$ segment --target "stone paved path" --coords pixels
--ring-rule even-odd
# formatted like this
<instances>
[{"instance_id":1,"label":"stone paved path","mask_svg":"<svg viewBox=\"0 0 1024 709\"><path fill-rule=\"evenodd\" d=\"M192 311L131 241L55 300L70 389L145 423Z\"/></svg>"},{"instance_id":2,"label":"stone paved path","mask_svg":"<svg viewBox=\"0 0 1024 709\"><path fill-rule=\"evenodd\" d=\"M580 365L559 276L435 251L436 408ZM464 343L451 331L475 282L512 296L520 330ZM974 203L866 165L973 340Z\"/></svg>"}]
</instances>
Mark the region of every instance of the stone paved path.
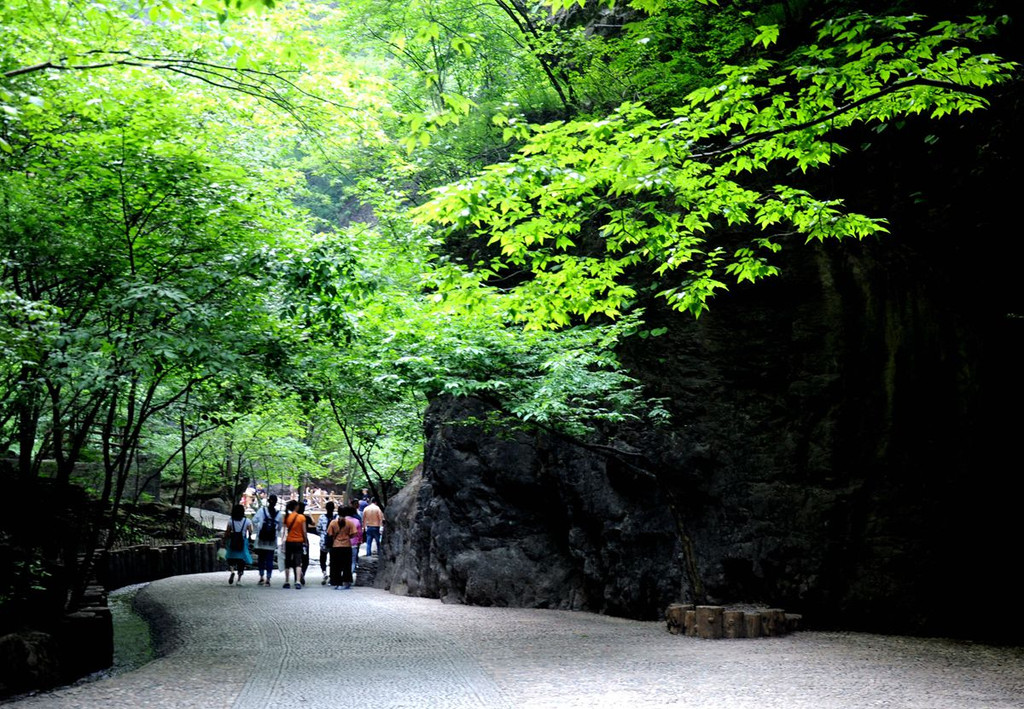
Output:
<instances>
[{"instance_id":1,"label":"stone paved path","mask_svg":"<svg viewBox=\"0 0 1024 709\"><path fill-rule=\"evenodd\" d=\"M1024 648L995 648L945 641L857 634L802 632L779 639L711 641L668 635L662 625L580 613L453 606L435 600L400 597L366 587L337 592L317 584L296 590L257 587L250 571L241 588L227 586L225 573L184 576L156 582L139 591L137 604L161 629L159 659L131 673L17 701L9 705L21 709L215 708L252 709L293 706L308 709L363 706L379 709L517 708L680 707L691 709L1021 709L1024 705Z\"/></svg>"}]
</instances>

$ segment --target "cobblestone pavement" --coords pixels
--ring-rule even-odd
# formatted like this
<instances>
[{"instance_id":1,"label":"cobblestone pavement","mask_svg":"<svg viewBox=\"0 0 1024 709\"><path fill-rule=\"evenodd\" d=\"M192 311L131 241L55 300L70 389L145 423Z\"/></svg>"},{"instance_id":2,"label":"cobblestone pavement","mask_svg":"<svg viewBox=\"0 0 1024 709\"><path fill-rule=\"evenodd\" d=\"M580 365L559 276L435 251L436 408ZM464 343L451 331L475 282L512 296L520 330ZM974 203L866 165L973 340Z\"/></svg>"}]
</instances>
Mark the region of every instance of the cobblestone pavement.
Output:
<instances>
[{"instance_id":1,"label":"cobblestone pavement","mask_svg":"<svg viewBox=\"0 0 1024 709\"><path fill-rule=\"evenodd\" d=\"M692 709L1021 709L1024 705L1024 648L999 648L947 641L861 634L802 632L776 639L713 641L668 635L662 623L632 621L583 613L444 605L437 600L400 597L366 587L341 592L319 585L319 572L309 574L314 585L285 591L276 576L274 588L256 587L256 576L249 571L241 588L226 585L226 572L164 579L140 590L135 602L157 627L159 659L133 672L16 701L8 706L22 708L96 709L185 707L256 709L292 706L312 709L356 705L384 708L681 707Z\"/></svg>"}]
</instances>

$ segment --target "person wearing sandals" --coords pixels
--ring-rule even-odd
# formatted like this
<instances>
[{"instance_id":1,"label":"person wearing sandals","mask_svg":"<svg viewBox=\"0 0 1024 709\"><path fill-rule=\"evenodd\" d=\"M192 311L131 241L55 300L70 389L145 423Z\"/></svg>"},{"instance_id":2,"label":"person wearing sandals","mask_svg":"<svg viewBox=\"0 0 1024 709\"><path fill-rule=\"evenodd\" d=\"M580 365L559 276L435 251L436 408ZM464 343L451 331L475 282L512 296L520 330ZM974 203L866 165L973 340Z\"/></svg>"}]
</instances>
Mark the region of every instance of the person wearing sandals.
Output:
<instances>
[{"instance_id":1,"label":"person wearing sandals","mask_svg":"<svg viewBox=\"0 0 1024 709\"><path fill-rule=\"evenodd\" d=\"M278 497L272 493L266 500L266 504L257 511L253 519L253 526L257 534L255 545L259 575L258 585L269 587L271 583L271 577L275 567L278 542L282 532L284 515L276 507Z\"/></svg>"},{"instance_id":2,"label":"person wearing sandals","mask_svg":"<svg viewBox=\"0 0 1024 709\"><path fill-rule=\"evenodd\" d=\"M328 524L327 535L330 545L330 584L334 590L346 590L351 589L353 579L352 572L352 538L358 533L353 519L354 509L350 507L344 507L339 510L338 515Z\"/></svg>"},{"instance_id":3,"label":"person wearing sandals","mask_svg":"<svg viewBox=\"0 0 1024 709\"><path fill-rule=\"evenodd\" d=\"M294 573L296 589L301 589L304 579L302 575L304 548L307 543L306 517L296 511L299 504L297 500L290 500L285 508L288 512L283 520L285 532L285 578L284 589L290 589L289 572Z\"/></svg>"},{"instance_id":4,"label":"person wearing sandals","mask_svg":"<svg viewBox=\"0 0 1024 709\"><path fill-rule=\"evenodd\" d=\"M252 526L250 521L245 517L244 508L241 504L235 504L232 509L231 516L225 531L225 540L227 547L226 561L231 571L228 582L230 586L236 582L236 571L238 585L240 585L246 565L252 565L252 560L249 547L250 534Z\"/></svg>"},{"instance_id":5,"label":"person wearing sandals","mask_svg":"<svg viewBox=\"0 0 1024 709\"><path fill-rule=\"evenodd\" d=\"M352 511L347 517L355 526L355 534L351 537L352 557L351 563L353 579L356 573L359 549L362 541L362 524L361 517L355 507L350 506L346 508Z\"/></svg>"},{"instance_id":6,"label":"person wearing sandals","mask_svg":"<svg viewBox=\"0 0 1024 709\"><path fill-rule=\"evenodd\" d=\"M318 532L320 539L320 553L319 562L322 575L322 585L326 585L328 581L327 563L330 548L328 543L327 534L327 527L334 518L335 502L329 501L325 504L326 513L320 516L318 522Z\"/></svg>"},{"instance_id":7,"label":"person wearing sandals","mask_svg":"<svg viewBox=\"0 0 1024 709\"><path fill-rule=\"evenodd\" d=\"M303 561L301 571L304 584L310 562L310 550L308 541L309 535L318 535L318 530L313 520L312 515L306 513L306 503L300 501L296 511L299 514L303 515L305 520L306 537L303 541Z\"/></svg>"}]
</instances>

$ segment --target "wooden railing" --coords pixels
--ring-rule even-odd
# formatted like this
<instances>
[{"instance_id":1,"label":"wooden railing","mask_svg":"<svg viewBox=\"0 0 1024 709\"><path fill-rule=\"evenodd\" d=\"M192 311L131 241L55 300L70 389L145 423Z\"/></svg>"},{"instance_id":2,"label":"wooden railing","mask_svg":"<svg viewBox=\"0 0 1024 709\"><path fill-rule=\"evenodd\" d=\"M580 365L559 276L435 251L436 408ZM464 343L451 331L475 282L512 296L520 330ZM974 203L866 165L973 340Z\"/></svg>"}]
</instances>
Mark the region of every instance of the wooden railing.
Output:
<instances>
[{"instance_id":1,"label":"wooden railing","mask_svg":"<svg viewBox=\"0 0 1024 709\"><path fill-rule=\"evenodd\" d=\"M135 545L118 549L113 549L106 553L98 569L99 581L109 590L137 583L141 583L178 575L216 571L225 569L227 565L217 559L218 541L195 542L187 541L156 546L144 545Z\"/></svg>"}]
</instances>

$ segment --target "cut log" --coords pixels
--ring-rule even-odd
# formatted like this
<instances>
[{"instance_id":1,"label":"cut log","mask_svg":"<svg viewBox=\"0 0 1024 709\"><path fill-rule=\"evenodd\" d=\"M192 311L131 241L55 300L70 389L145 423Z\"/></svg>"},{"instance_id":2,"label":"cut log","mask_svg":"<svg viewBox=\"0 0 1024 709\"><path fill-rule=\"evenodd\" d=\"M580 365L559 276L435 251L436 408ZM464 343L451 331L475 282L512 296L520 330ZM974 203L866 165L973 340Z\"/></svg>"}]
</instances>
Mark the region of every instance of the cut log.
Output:
<instances>
[{"instance_id":1,"label":"cut log","mask_svg":"<svg viewBox=\"0 0 1024 709\"><path fill-rule=\"evenodd\" d=\"M672 634L681 634L684 630L685 611L693 609L693 605L675 603L669 605L666 611L666 622L668 631Z\"/></svg>"},{"instance_id":2,"label":"cut log","mask_svg":"<svg viewBox=\"0 0 1024 709\"><path fill-rule=\"evenodd\" d=\"M742 638L746 635L744 612L736 610L727 610L723 612L723 637L731 639Z\"/></svg>"},{"instance_id":3,"label":"cut log","mask_svg":"<svg viewBox=\"0 0 1024 709\"><path fill-rule=\"evenodd\" d=\"M763 611L764 620L763 621L763 634L768 637L780 637L787 634L787 630L785 612L781 609L774 608Z\"/></svg>"},{"instance_id":4,"label":"cut log","mask_svg":"<svg viewBox=\"0 0 1024 709\"><path fill-rule=\"evenodd\" d=\"M706 639L717 639L723 637L723 615L724 609L720 606L696 606L696 621L698 637Z\"/></svg>"},{"instance_id":5,"label":"cut log","mask_svg":"<svg viewBox=\"0 0 1024 709\"><path fill-rule=\"evenodd\" d=\"M747 612L744 617L745 633L747 638L758 638L762 636L762 613L756 612Z\"/></svg>"},{"instance_id":6,"label":"cut log","mask_svg":"<svg viewBox=\"0 0 1024 709\"><path fill-rule=\"evenodd\" d=\"M690 610L689 609L684 611L684 631L686 636L696 637L697 635L696 609Z\"/></svg>"},{"instance_id":7,"label":"cut log","mask_svg":"<svg viewBox=\"0 0 1024 709\"><path fill-rule=\"evenodd\" d=\"M799 630L802 622L802 614L786 614L786 622L787 632L795 632Z\"/></svg>"}]
</instances>

